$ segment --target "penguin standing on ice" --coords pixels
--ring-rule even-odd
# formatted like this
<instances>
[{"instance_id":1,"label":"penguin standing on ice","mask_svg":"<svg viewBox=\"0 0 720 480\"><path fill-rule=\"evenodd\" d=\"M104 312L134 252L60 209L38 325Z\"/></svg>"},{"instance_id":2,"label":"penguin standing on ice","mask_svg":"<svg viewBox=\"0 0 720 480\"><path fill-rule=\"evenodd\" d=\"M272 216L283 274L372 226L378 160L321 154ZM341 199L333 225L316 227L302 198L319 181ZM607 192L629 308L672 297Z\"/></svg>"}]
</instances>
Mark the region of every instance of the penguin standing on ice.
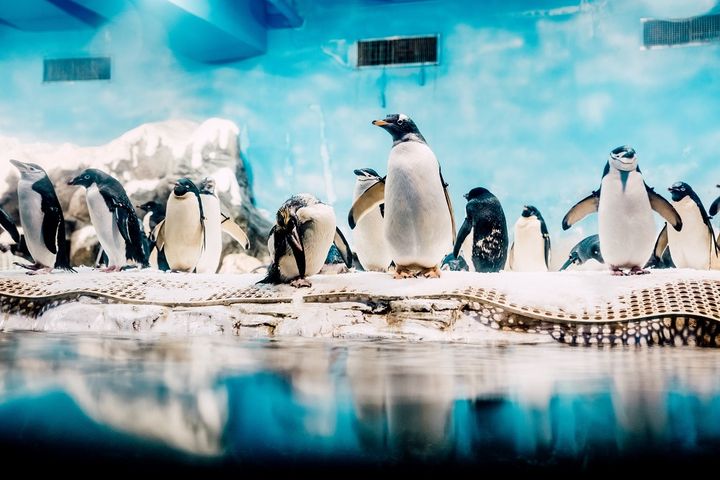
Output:
<instances>
[{"instance_id":1,"label":"penguin standing on ice","mask_svg":"<svg viewBox=\"0 0 720 480\"><path fill-rule=\"evenodd\" d=\"M370 211L359 221L353 231L353 247L359 261L365 271L386 271L392 260L389 249L384 238L384 203ZM370 168L355 169L356 181L354 189L353 200L357 199L371 187L384 180L376 171Z\"/></svg>"},{"instance_id":2,"label":"penguin standing on ice","mask_svg":"<svg viewBox=\"0 0 720 480\"><path fill-rule=\"evenodd\" d=\"M203 180L199 186L201 202L205 217L205 244L196 267L196 273L216 273L219 267L222 253L222 233L225 232L231 235L245 249L249 249L249 240L245 232L231 220L229 216L222 214L219 198L215 195L215 180L209 177Z\"/></svg>"},{"instance_id":3,"label":"penguin standing on ice","mask_svg":"<svg viewBox=\"0 0 720 480\"><path fill-rule=\"evenodd\" d=\"M681 217L683 227L681 231L667 228L667 223L663 228L656 243L654 257L662 258L665 248L669 248L673 263L678 268L688 268L706 270L711 267L712 259L720 253L720 248L717 243L710 219L700 199L691 186L684 182L677 182L668 189L671 193L672 205Z\"/></svg>"},{"instance_id":4,"label":"penguin standing on ice","mask_svg":"<svg viewBox=\"0 0 720 480\"><path fill-rule=\"evenodd\" d=\"M165 255L169 268L174 271L194 272L205 245L205 217L199 189L189 178L181 178L176 182L167 202L165 219L156 226L156 248Z\"/></svg>"},{"instance_id":5,"label":"penguin standing on ice","mask_svg":"<svg viewBox=\"0 0 720 480\"><path fill-rule=\"evenodd\" d=\"M166 210L164 205L155 201L149 201L136 207L145 212L142 219L143 228L146 236L150 237L156 226L165 218Z\"/></svg>"},{"instance_id":6,"label":"penguin standing on ice","mask_svg":"<svg viewBox=\"0 0 720 480\"><path fill-rule=\"evenodd\" d=\"M18 183L18 206L23 234L29 251L35 263L31 265L19 265L37 273L49 273L53 268L74 271L70 265L69 252L69 246L65 234L64 216L52 183L43 168L36 164L10 160L20 173L20 179Z\"/></svg>"},{"instance_id":7,"label":"penguin standing on ice","mask_svg":"<svg viewBox=\"0 0 720 480\"><path fill-rule=\"evenodd\" d=\"M498 272L504 267L507 257L508 235L506 219L503 209L497 197L483 187L476 187L464 196L467 200L466 209L466 217L458 233L454 246L453 255L456 259L461 258L459 254L465 238L472 232L472 261L476 272ZM470 252L464 252L466 255Z\"/></svg>"},{"instance_id":8,"label":"penguin standing on ice","mask_svg":"<svg viewBox=\"0 0 720 480\"><path fill-rule=\"evenodd\" d=\"M268 248L273 259L266 277L258 283L289 283L296 287L306 287L312 285L305 277L317 274L323 266L331 246L334 243L348 268L352 265L352 252L343 235L337 227L333 208L321 202L311 194L299 194L291 197L279 209L276 216L276 223L271 230L268 241Z\"/></svg>"},{"instance_id":9,"label":"penguin standing on ice","mask_svg":"<svg viewBox=\"0 0 720 480\"><path fill-rule=\"evenodd\" d=\"M515 224L514 233L514 240L509 252L508 265L508 270L519 272L537 272L548 271L551 251L551 245L549 233L543 218L538 209L533 206L525 206L521 215Z\"/></svg>"},{"instance_id":10,"label":"penguin standing on ice","mask_svg":"<svg viewBox=\"0 0 720 480\"><path fill-rule=\"evenodd\" d=\"M624 275L622 268L628 268L630 274L644 274L649 272L643 268L651 257L656 238L652 209L658 212L677 232L683 228L680 216L670 203L645 184L639 168L635 150L625 145L615 149L611 152L602 176L600 188L573 206L563 219L562 227L565 231L590 213L599 212L599 237L602 256L615 275Z\"/></svg>"},{"instance_id":11,"label":"penguin standing on ice","mask_svg":"<svg viewBox=\"0 0 720 480\"><path fill-rule=\"evenodd\" d=\"M604 260L601 254L599 238L599 235L595 234L583 239L571 249L568 259L558 271L564 271L571 265L581 265L589 260L593 259L602 264Z\"/></svg>"},{"instance_id":12,"label":"penguin standing on ice","mask_svg":"<svg viewBox=\"0 0 720 480\"><path fill-rule=\"evenodd\" d=\"M388 161L387 175L385 182L378 181L354 202L348 217L350 227L354 229L359 220L384 202L384 234L392 259L396 266L395 278L406 278L421 275L431 278L440 276L439 263L455 243L455 225L450 197L437 159L412 119L404 114L390 114L383 120L374 120L373 124L384 129L392 136L393 142Z\"/></svg>"},{"instance_id":13,"label":"penguin standing on ice","mask_svg":"<svg viewBox=\"0 0 720 480\"><path fill-rule=\"evenodd\" d=\"M101 245L108 258L108 266L104 271L108 272L117 271L129 265L147 266L147 240L142 229L142 225L123 187L117 179L98 169L90 168L85 170L69 181L68 185L82 186L86 188L86 200L92 225L95 229Z\"/></svg>"}]
</instances>

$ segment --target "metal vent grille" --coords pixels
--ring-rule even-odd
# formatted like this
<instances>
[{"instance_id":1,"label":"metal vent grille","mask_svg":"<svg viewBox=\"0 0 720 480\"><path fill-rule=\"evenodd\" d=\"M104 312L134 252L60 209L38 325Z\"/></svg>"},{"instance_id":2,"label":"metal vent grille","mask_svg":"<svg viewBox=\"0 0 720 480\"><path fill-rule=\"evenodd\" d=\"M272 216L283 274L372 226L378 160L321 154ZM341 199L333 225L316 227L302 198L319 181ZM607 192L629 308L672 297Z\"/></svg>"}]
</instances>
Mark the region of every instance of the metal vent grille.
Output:
<instances>
[{"instance_id":1,"label":"metal vent grille","mask_svg":"<svg viewBox=\"0 0 720 480\"><path fill-rule=\"evenodd\" d=\"M109 80L111 77L111 59L108 57L89 57L85 58L44 59L43 82L49 82L74 81L100 80Z\"/></svg>"},{"instance_id":2,"label":"metal vent grille","mask_svg":"<svg viewBox=\"0 0 720 480\"><path fill-rule=\"evenodd\" d=\"M645 48L665 47L708 43L720 40L720 14L714 14L676 20L643 19L643 42Z\"/></svg>"},{"instance_id":3,"label":"metal vent grille","mask_svg":"<svg viewBox=\"0 0 720 480\"><path fill-rule=\"evenodd\" d=\"M358 41L358 50L357 67L397 65L425 65L438 63L438 35L433 36L411 37Z\"/></svg>"}]
</instances>

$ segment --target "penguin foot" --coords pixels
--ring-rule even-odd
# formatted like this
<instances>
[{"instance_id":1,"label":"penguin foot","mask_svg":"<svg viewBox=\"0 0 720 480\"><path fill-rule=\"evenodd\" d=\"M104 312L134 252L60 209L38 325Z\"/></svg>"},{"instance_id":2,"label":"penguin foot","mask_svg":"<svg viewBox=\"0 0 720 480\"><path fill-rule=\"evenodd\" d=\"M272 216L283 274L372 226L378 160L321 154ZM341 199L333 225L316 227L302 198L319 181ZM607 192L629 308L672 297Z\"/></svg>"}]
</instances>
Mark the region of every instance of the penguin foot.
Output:
<instances>
[{"instance_id":1,"label":"penguin foot","mask_svg":"<svg viewBox=\"0 0 720 480\"><path fill-rule=\"evenodd\" d=\"M27 271L26 274L29 275L33 275L48 274L52 272L53 268L51 267L43 267L36 269Z\"/></svg>"},{"instance_id":2,"label":"penguin foot","mask_svg":"<svg viewBox=\"0 0 720 480\"><path fill-rule=\"evenodd\" d=\"M613 276L624 276L626 275L621 268L613 266L611 266L611 272Z\"/></svg>"},{"instance_id":3,"label":"penguin foot","mask_svg":"<svg viewBox=\"0 0 720 480\"><path fill-rule=\"evenodd\" d=\"M308 288L312 286L312 284L308 279L304 278L298 278L290 282L290 285L296 288Z\"/></svg>"},{"instance_id":4,"label":"penguin foot","mask_svg":"<svg viewBox=\"0 0 720 480\"><path fill-rule=\"evenodd\" d=\"M629 273L629 275L643 275L648 274L651 272L638 266L633 266L635 267L632 267Z\"/></svg>"},{"instance_id":5,"label":"penguin foot","mask_svg":"<svg viewBox=\"0 0 720 480\"><path fill-rule=\"evenodd\" d=\"M392 277L396 279L400 279L415 278L418 274L418 272L413 271L409 268L397 265L394 273Z\"/></svg>"},{"instance_id":6,"label":"penguin foot","mask_svg":"<svg viewBox=\"0 0 720 480\"><path fill-rule=\"evenodd\" d=\"M118 266L111 266L104 268L100 269L101 272L107 273L111 273L121 271L121 268Z\"/></svg>"},{"instance_id":7,"label":"penguin foot","mask_svg":"<svg viewBox=\"0 0 720 480\"><path fill-rule=\"evenodd\" d=\"M426 278L440 278L441 274L440 270L437 266L433 266L433 267L425 269L423 269L420 273Z\"/></svg>"},{"instance_id":8,"label":"penguin foot","mask_svg":"<svg viewBox=\"0 0 720 480\"><path fill-rule=\"evenodd\" d=\"M30 271L37 271L42 269L47 268L46 266L36 262L37 263L30 264L26 264L18 262L13 262L13 264L20 267Z\"/></svg>"}]
</instances>

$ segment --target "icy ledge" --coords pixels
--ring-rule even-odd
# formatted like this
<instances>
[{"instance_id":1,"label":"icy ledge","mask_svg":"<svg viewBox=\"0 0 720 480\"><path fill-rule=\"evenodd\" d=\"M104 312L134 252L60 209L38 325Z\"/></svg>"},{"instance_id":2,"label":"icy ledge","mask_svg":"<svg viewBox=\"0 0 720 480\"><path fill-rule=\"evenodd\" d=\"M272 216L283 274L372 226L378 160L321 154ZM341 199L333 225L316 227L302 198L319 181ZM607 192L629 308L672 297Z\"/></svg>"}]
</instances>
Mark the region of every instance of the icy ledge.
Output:
<instances>
[{"instance_id":1,"label":"icy ledge","mask_svg":"<svg viewBox=\"0 0 720 480\"><path fill-rule=\"evenodd\" d=\"M0 275L0 331L25 330L64 332L139 332L184 335L209 334L231 334L250 337L292 336L398 338L416 340L474 341L492 339L531 341L552 339L546 333L601 338L604 330L619 336L638 335L651 342L654 335L665 335L666 343L686 329L685 318L701 318L714 329L709 342L714 344L716 325L720 319L714 299L720 297L720 271L666 270L639 277L612 277L608 272L518 273L481 274L462 272L445 272L440 280L419 279L395 280L385 273L356 273L312 276L313 288L297 289L287 286L254 286L261 275L208 275L174 274L149 271L104 274L86 269L77 274L57 274L33 277L13 272ZM674 322L665 327L662 319ZM682 325L673 323L681 317Z\"/></svg>"}]
</instances>

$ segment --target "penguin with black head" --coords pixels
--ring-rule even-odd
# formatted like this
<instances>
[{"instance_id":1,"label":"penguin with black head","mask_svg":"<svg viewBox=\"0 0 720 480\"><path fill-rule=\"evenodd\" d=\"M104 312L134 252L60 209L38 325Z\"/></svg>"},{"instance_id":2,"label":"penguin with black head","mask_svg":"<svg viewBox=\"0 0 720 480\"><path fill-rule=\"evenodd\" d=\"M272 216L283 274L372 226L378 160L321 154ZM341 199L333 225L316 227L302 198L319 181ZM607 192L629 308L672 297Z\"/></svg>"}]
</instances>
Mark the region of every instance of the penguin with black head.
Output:
<instances>
[{"instance_id":1,"label":"penguin with black head","mask_svg":"<svg viewBox=\"0 0 720 480\"><path fill-rule=\"evenodd\" d=\"M563 271L572 265L580 266L592 259L602 264L604 260L602 257L600 248L599 235L595 234L583 239L572 248L566 261L559 270Z\"/></svg>"},{"instance_id":2,"label":"penguin with black head","mask_svg":"<svg viewBox=\"0 0 720 480\"><path fill-rule=\"evenodd\" d=\"M535 272L548 271L551 252L551 243L548 230L540 211L532 205L526 205L515 224L514 233L514 240L510 249L508 263L509 270L519 272Z\"/></svg>"}]
</instances>

